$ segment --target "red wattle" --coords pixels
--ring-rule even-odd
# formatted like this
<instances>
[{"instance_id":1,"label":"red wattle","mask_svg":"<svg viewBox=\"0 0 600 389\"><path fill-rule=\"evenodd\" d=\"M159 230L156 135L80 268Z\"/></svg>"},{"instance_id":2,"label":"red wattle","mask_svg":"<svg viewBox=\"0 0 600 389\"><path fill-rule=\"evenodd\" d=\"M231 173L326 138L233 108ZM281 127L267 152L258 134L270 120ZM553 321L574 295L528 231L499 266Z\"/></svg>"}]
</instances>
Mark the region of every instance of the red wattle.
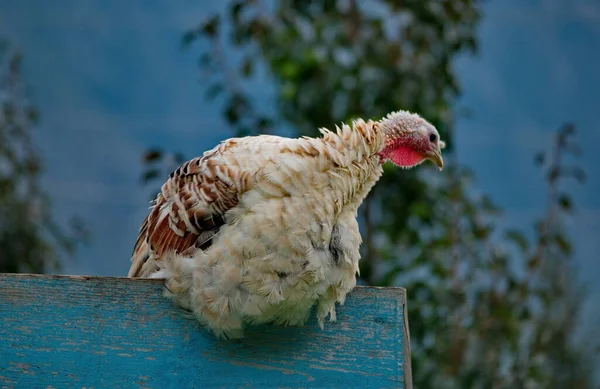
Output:
<instances>
[{"instance_id":1,"label":"red wattle","mask_svg":"<svg viewBox=\"0 0 600 389\"><path fill-rule=\"evenodd\" d=\"M392 149L387 156L393 163L401 167L411 167L416 165L423 161L425 158L424 156L413 149L405 146L400 146Z\"/></svg>"}]
</instances>

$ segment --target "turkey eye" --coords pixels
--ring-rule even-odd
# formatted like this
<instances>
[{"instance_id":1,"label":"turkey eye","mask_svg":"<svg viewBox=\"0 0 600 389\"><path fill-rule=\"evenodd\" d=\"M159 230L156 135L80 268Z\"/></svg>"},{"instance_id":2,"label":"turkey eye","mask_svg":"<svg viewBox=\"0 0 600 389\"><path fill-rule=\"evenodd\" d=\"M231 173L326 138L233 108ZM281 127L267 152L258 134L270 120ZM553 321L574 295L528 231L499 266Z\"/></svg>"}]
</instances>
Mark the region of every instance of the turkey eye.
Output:
<instances>
[{"instance_id":1,"label":"turkey eye","mask_svg":"<svg viewBox=\"0 0 600 389\"><path fill-rule=\"evenodd\" d=\"M429 138L430 142L435 142L437 138L435 134L431 134Z\"/></svg>"}]
</instances>

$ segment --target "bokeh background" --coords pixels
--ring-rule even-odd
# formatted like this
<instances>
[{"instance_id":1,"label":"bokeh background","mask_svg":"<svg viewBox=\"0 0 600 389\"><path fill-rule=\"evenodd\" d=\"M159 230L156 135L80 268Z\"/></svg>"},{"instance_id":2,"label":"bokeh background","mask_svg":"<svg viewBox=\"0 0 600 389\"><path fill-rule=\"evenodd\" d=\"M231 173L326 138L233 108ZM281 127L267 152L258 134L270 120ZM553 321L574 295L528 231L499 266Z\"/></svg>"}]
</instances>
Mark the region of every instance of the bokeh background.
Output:
<instances>
[{"instance_id":1,"label":"bokeh background","mask_svg":"<svg viewBox=\"0 0 600 389\"><path fill-rule=\"evenodd\" d=\"M496 0L417 0L217 1L0 0L0 100L0 271L125 276L130 255L141 222L158 187L178 162L202 153L227 137L259 133L315 135L317 126L329 127L354 117L377 118L397 108L417 111L435 124L449 142L448 167L441 174L430 166L409 172L390 169L361 209L360 221L364 239L361 283L408 287L415 388L591 388L598 384L600 297L600 153L600 2L593 0Z\"/></svg>"}]
</instances>

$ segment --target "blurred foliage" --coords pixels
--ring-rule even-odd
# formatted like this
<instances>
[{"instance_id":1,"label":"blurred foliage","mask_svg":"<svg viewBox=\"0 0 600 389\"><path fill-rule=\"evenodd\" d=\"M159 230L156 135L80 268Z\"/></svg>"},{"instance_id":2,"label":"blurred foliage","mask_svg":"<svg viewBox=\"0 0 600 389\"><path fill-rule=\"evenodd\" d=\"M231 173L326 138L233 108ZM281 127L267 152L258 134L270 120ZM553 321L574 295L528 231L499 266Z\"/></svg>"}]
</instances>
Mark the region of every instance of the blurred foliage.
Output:
<instances>
[{"instance_id":1,"label":"blurred foliage","mask_svg":"<svg viewBox=\"0 0 600 389\"><path fill-rule=\"evenodd\" d=\"M487 196L476 196L472 174L449 159L449 168L440 174L425 166L409 171L384 166L385 174L361 208L360 222L364 240L361 279L373 285L402 285L408 289L414 387L420 388L591 388L592 369L587 347L574 344L573 333L583 293L574 281L570 258L573 249L562 220L573 212L574 204L569 195L558 190L565 175L584 180L582 169L564 165L564 153L578 153L570 138L575 130L569 125L559 131L552 155L538 154L535 163L548 169L548 205L531 238L526 229L497 230L499 210ZM198 43L201 50L199 61L207 98L222 106L222 114L236 136L292 130L295 135L317 135L317 129L357 117L378 118L399 108L419 112L436 126L449 145L446 153L452 153L453 105L460 90L451 63L459 54L476 51L475 29L480 18L480 2L475 0L346 1L336 0L260 2L255 0L229 1L225 13L213 15L183 36L183 45ZM274 86L274 112L256 104L255 82L266 79ZM160 149L148 153L149 180L160 176L165 157L177 160Z\"/></svg>"},{"instance_id":2,"label":"blurred foliage","mask_svg":"<svg viewBox=\"0 0 600 389\"><path fill-rule=\"evenodd\" d=\"M475 196L472 175L465 169L452 165L442 179L429 187L435 221L432 225L422 223L417 211L408 224L417 231L420 244L413 246L390 242L384 248L391 255L402 253L394 266L384 272L383 284L397 283L407 287L409 294L409 310L415 386L437 388L592 388L594 346L577 344L574 335L584 291L577 285L570 258L573 250L563 222L573 211L573 204L568 194L561 191L560 181L570 175L582 182L585 176L579 166L566 166L564 156L577 148L570 138L575 130L568 124L557 132L554 148L547 163L537 162L547 171L547 209L535 224L533 234L526 228L500 230L496 227L500 211L486 196Z\"/></svg>"},{"instance_id":3,"label":"blurred foliage","mask_svg":"<svg viewBox=\"0 0 600 389\"><path fill-rule=\"evenodd\" d=\"M71 220L70 231L66 231L53 222L48 198L40 186L40 176L42 172L42 160L31 139L31 131L39 122L39 112L28 100L26 87L21 78L22 57L19 52L13 49L8 42L0 39L0 268L0 272L16 272L39 273L59 270L59 252L70 254L74 251L77 241L87 235L83 224L77 217Z\"/></svg>"}]
</instances>

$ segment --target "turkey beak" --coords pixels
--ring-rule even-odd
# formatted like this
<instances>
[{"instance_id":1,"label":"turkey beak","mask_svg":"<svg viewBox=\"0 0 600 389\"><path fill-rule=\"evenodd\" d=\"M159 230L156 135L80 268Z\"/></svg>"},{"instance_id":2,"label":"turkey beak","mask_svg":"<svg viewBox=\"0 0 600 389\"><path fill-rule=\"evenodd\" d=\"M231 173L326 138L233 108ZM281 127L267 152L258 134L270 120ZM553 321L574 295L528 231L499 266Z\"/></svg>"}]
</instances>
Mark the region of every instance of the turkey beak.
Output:
<instances>
[{"instance_id":1,"label":"turkey beak","mask_svg":"<svg viewBox=\"0 0 600 389\"><path fill-rule=\"evenodd\" d=\"M428 157L431 161L437 165L440 171L444 170L443 169L444 161L443 163L443 158L441 154L441 151L437 149L433 149L435 150L431 150L428 154Z\"/></svg>"}]
</instances>

